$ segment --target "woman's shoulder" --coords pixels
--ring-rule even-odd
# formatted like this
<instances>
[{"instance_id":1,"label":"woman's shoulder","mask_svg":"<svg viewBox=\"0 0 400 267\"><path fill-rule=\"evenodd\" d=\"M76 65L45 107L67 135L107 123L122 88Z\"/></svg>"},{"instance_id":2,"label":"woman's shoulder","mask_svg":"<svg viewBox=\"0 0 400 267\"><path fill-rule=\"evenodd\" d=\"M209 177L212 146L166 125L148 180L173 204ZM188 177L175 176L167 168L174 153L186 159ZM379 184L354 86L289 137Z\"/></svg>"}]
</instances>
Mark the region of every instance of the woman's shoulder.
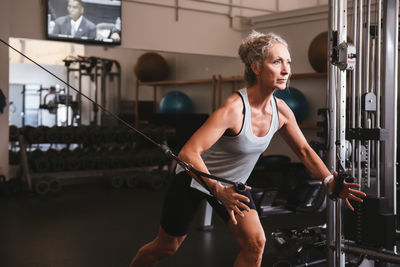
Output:
<instances>
[{"instance_id":1,"label":"woman's shoulder","mask_svg":"<svg viewBox=\"0 0 400 267\"><path fill-rule=\"evenodd\" d=\"M236 93L229 96L217 110L215 113L216 116L218 113L218 117L222 117L229 120L230 121L234 121L242 116L243 112L243 102L241 96L237 93Z\"/></svg>"},{"instance_id":2,"label":"woman's shoulder","mask_svg":"<svg viewBox=\"0 0 400 267\"><path fill-rule=\"evenodd\" d=\"M289 121L294 119L295 121L295 117L293 112L290 107L286 104L286 102L279 98L275 97L278 109L279 115L280 124L282 123L284 124Z\"/></svg>"},{"instance_id":3,"label":"woman's shoulder","mask_svg":"<svg viewBox=\"0 0 400 267\"><path fill-rule=\"evenodd\" d=\"M224 102L222 106L224 108L231 112L244 109L243 108L243 104L242 97L238 94L240 93L235 93L231 95L224 101Z\"/></svg>"}]
</instances>

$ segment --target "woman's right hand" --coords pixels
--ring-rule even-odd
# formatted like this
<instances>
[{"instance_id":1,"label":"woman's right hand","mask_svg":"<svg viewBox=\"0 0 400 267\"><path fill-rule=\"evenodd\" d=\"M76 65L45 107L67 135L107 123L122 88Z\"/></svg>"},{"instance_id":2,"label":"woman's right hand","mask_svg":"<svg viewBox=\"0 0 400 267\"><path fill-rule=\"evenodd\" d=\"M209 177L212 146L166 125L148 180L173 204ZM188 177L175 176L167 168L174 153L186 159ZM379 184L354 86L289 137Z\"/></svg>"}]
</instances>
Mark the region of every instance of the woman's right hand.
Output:
<instances>
[{"instance_id":1,"label":"woman's right hand","mask_svg":"<svg viewBox=\"0 0 400 267\"><path fill-rule=\"evenodd\" d=\"M250 211L250 207L245 204L250 202L249 198L241 194L237 193L233 185L222 186L218 182L213 191L214 196L223 204L228 212L233 223L236 225L237 221L235 217L235 213L241 216L244 216L243 210ZM252 188L246 185L246 190L250 190Z\"/></svg>"}]
</instances>

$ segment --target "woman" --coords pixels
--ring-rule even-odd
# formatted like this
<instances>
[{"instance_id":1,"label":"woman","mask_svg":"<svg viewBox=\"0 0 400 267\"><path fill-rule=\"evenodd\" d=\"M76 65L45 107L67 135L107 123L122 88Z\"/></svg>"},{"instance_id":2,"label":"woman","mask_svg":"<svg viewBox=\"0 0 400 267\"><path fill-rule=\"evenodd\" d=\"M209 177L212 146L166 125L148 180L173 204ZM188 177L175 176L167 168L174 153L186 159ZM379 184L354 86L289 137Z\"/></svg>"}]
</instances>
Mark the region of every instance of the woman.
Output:
<instances>
[{"instance_id":1,"label":"woman","mask_svg":"<svg viewBox=\"0 0 400 267\"><path fill-rule=\"evenodd\" d=\"M294 114L284 101L273 97L274 90L285 90L291 73L291 60L286 41L274 34L264 34L253 31L243 42L239 49L239 54L245 66L245 78L249 86L230 96L220 108L216 110L198 131L190 139L184 146L179 154L179 158L188 163L192 164L195 169L235 182L246 182L257 160L267 147L274 133L278 131L313 175L323 181L332 192L334 185L334 178L319 157L308 144L297 124ZM223 184L215 180L203 177L199 179L194 175L190 175L179 166L168 191L164 205L159 233L155 239L141 248L131 263L131 267L142 266L153 266L162 259L175 253L186 237L190 223L201 201L206 199L227 224L241 247L234 266L260 266L266 238L249 191L250 187L246 186L247 191L241 194L237 193L233 185ZM362 202L356 195L365 196L365 194L353 188L358 188L359 184L345 183L340 197L344 199L349 208L353 209L347 198Z\"/></svg>"}]
</instances>

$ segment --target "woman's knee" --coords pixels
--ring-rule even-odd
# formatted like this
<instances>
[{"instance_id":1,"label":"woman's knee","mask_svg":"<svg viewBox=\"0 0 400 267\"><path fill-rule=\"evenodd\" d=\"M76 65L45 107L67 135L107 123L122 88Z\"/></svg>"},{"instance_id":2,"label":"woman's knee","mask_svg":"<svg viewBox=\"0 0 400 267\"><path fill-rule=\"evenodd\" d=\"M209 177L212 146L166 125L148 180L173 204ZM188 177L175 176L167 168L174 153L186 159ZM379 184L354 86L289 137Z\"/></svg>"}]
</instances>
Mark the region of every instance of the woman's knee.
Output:
<instances>
[{"instance_id":1,"label":"woman's knee","mask_svg":"<svg viewBox=\"0 0 400 267\"><path fill-rule=\"evenodd\" d=\"M260 233L252 236L245 240L241 246L241 249L247 252L248 253L256 255L260 255L263 253L266 241L266 238L264 233Z\"/></svg>"},{"instance_id":2,"label":"woman's knee","mask_svg":"<svg viewBox=\"0 0 400 267\"><path fill-rule=\"evenodd\" d=\"M161 229L155 243L156 243L156 250L158 253L160 257L166 257L174 255L176 253L183 242L186 236L176 237L168 235L166 232Z\"/></svg>"},{"instance_id":3,"label":"woman's knee","mask_svg":"<svg viewBox=\"0 0 400 267\"><path fill-rule=\"evenodd\" d=\"M157 247L157 250L156 250L159 257L159 258L163 258L171 256L175 254L178 250L180 246L178 245L172 244L168 244L166 245L162 245Z\"/></svg>"}]
</instances>

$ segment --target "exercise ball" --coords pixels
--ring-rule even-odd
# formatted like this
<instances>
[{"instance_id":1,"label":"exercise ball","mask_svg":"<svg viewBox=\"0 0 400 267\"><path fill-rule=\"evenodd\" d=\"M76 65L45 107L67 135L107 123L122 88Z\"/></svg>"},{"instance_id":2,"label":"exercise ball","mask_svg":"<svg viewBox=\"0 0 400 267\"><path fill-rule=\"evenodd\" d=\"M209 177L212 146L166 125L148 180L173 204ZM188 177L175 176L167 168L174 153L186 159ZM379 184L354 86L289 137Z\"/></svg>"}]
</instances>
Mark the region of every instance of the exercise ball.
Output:
<instances>
[{"instance_id":1,"label":"exercise ball","mask_svg":"<svg viewBox=\"0 0 400 267\"><path fill-rule=\"evenodd\" d=\"M328 59L327 55L328 45L328 32L323 32L319 34L312 40L312 41L309 47L308 54L309 61L311 65L316 72L327 72Z\"/></svg>"},{"instance_id":2,"label":"exercise ball","mask_svg":"<svg viewBox=\"0 0 400 267\"><path fill-rule=\"evenodd\" d=\"M288 87L287 89L283 90L276 90L273 95L283 100L291 109L296 117L297 123L301 123L307 116L309 108L309 106L307 100L301 91L293 87Z\"/></svg>"},{"instance_id":3,"label":"exercise ball","mask_svg":"<svg viewBox=\"0 0 400 267\"><path fill-rule=\"evenodd\" d=\"M140 56L137 60L134 66L134 71L138 79L143 82L160 81L167 79L169 71L168 65L165 59L160 55L151 51Z\"/></svg>"},{"instance_id":4,"label":"exercise ball","mask_svg":"<svg viewBox=\"0 0 400 267\"><path fill-rule=\"evenodd\" d=\"M189 97L185 94L181 92L177 91L173 91L168 93L161 99L160 104L160 113L167 114L189 114L193 112L193 106L192 102Z\"/></svg>"}]
</instances>

